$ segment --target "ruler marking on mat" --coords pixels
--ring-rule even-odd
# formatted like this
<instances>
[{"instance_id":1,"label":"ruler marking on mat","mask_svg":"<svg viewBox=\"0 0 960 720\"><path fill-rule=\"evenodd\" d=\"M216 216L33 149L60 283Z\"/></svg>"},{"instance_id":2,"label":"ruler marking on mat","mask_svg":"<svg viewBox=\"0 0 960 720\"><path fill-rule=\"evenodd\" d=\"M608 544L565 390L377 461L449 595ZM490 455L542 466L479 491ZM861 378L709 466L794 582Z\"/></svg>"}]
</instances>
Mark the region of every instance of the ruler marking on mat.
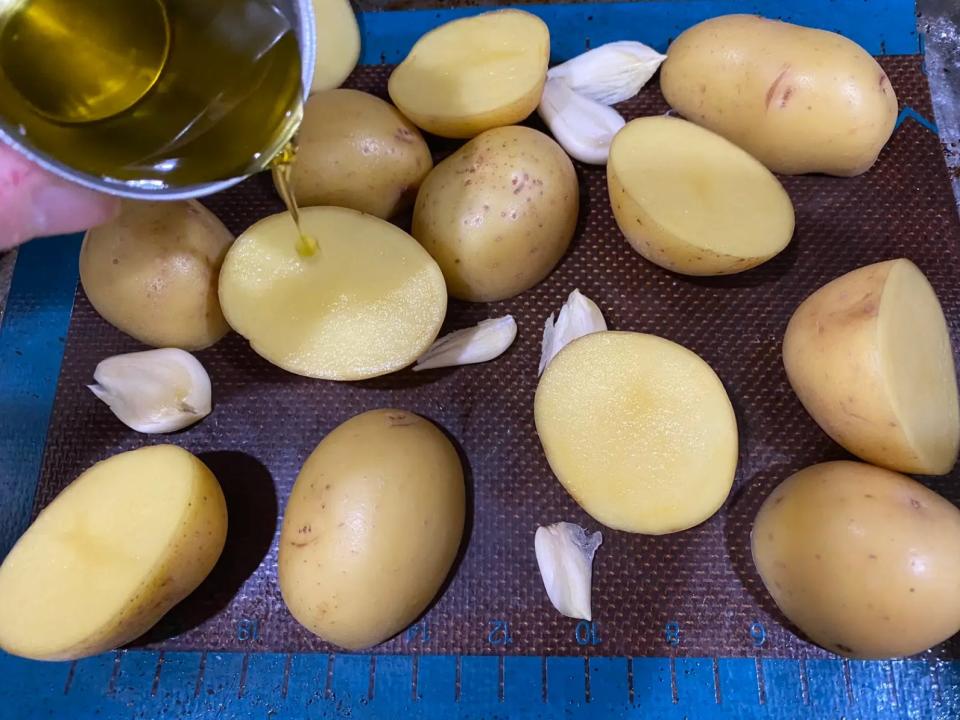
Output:
<instances>
[{"instance_id":1,"label":"ruler marking on mat","mask_svg":"<svg viewBox=\"0 0 960 720\"><path fill-rule=\"evenodd\" d=\"M115 651L111 674L108 682L107 691L108 696L114 695L116 691L116 686L119 675L122 655L121 651Z\"/></svg>"},{"instance_id":2,"label":"ruler marking on mat","mask_svg":"<svg viewBox=\"0 0 960 720\"><path fill-rule=\"evenodd\" d=\"M369 665L368 687L367 692L367 698L370 702L374 699L376 690L376 656L371 654Z\"/></svg>"},{"instance_id":3,"label":"ruler marking on mat","mask_svg":"<svg viewBox=\"0 0 960 720\"><path fill-rule=\"evenodd\" d=\"M635 701L634 674L634 660L632 656L628 656L626 664L627 672L627 683L628 699L630 706L634 705Z\"/></svg>"},{"instance_id":4,"label":"ruler marking on mat","mask_svg":"<svg viewBox=\"0 0 960 720\"><path fill-rule=\"evenodd\" d=\"M245 653L242 660L238 682L237 691L237 695L238 699L242 699L245 694L247 679L249 668L250 657L249 653Z\"/></svg>"},{"instance_id":5,"label":"ruler marking on mat","mask_svg":"<svg viewBox=\"0 0 960 720\"><path fill-rule=\"evenodd\" d=\"M890 699L894 707L899 707L900 703L898 695L898 691L895 674L892 661L885 661L884 664L889 683Z\"/></svg>"},{"instance_id":6,"label":"ruler marking on mat","mask_svg":"<svg viewBox=\"0 0 960 720\"><path fill-rule=\"evenodd\" d=\"M939 667L939 662L935 660L929 664L932 686L935 702L938 706L943 702L941 682Z\"/></svg>"},{"instance_id":7,"label":"ruler marking on mat","mask_svg":"<svg viewBox=\"0 0 960 720\"><path fill-rule=\"evenodd\" d=\"M754 659L756 680L757 680L757 696L758 704L762 706L766 704L767 700L766 691L766 685L763 667L762 659L760 655L756 655Z\"/></svg>"},{"instance_id":8,"label":"ruler marking on mat","mask_svg":"<svg viewBox=\"0 0 960 720\"><path fill-rule=\"evenodd\" d=\"M203 684L204 679L207 653L203 651L200 656L193 694L194 698L199 697Z\"/></svg>"},{"instance_id":9,"label":"ruler marking on mat","mask_svg":"<svg viewBox=\"0 0 960 720\"><path fill-rule=\"evenodd\" d=\"M153 678L152 680L150 693L151 697L156 697L158 690L162 669L164 662L164 651L160 651L158 654Z\"/></svg>"},{"instance_id":10,"label":"ruler marking on mat","mask_svg":"<svg viewBox=\"0 0 960 720\"><path fill-rule=\"evenodd\" d=\"M712 678L714 686L714 697L716 705L722 704L722 699L720 678L719 671L719 659L715 655L712 659Z\"/></svg>"},{"instance_id":11,"label":"ruler marking on mat","mask_svg":"<svg viewBox=\"0 0 960 720\"><path fill-rule=\"evenodd\" d=\"M849 659L843 657L842 662L843 677L847 701L850 705L854 705L857 701L855 697L851 671Z\"/></svg>"},{"instance_id":12,"label":"ruler marking on mat","mask_svg":"<svg viewBox=\"0 0 960 720\"><path fill-rule=\"evenodd\" d=\"M419 681L420 659L419 655L414 655L412 659L411 682L411 696L413 701L420 701L419 688Z\"/></svg>"},{"instance_id":13,"label":"ruler marking on mat","mask_svg":"<svg viewBox=\"0 0 960 720\"><path fill-rule=\"evenodd\" d=\"M670 681L670 687L672 702L675 705L679 703L679 694L676 671L676 664L675 657L671 655L669 659Z\"/></svg>"},{"instance_id":14,"label":"ruler marking on mat","mask_svg":"<svg viewBox=\"0 0 960 720\"><path fill-rule=\"evenodd\" d=\"M333 678L335 670L334 666L335 664L335 655L331 653L332 654L328 654L328 661L325 682L324 693L323 697L326 699L332 699L333 695Z\"/></svg>"},{"instance_id":15,"label":"ruler marking on mat","mask_svg":"<svg viewBox=\"0 0 960 720\"><path fill-rule=\"evenodd\" d=\"M548 672L547 657L542 655L541 660L541 698L543 703L546 703L548 699Z\"/></svg>"},{"instance_id":16,"label":"ruler marking on mat","mask_svg":"<svg viewBox=\"0 0 960 720\"><path fill-rule=\"evenodd\" d=\"M502 703L504 701L505 693L505 666L504 656L501 654L498 659L498 701Z\"/></svg>"},{"instance_id":17,"label":"ruler marking on mat","mask_svg":"<svg viewBox=\"0 0 960 720\"><path fill-rule=\"evenodd\" d=\"M803 705L809 705L811 700L810 697L809 681L807 671L805 659L801 658L798 664L798 668L801 692L801 697Z\"/></svg>"},{"instance_id":18,"label":"ruler marking on mat","mask_svg":"<svg viewBox=\"0 0 960 720\"><path fill-rule=\"evenodd\" d=\"M287 653L285 660L281 686L281 698L286 699L289 689L289 681L293 657L292 653Z\"/></svg>"},{"instance_id":19,"label":"ruler marking on mat","mask_svg":"<svg viewBox=\"0 0 960 720\"><path fill-rule=\"evenodd\" d=\"M591 678L589 657L583 657L584 669L584 698L586 703L591 703Z\"/></svg>"},{"instance_id":20,"label":"ruler marking on mat","mask_svg":"<svg viewBox=\"0 0 960 720\"><path fill-rule=\"evenodd\" d=\"M455 677L454 696L456 702L460 702L462 694L462 657L457 654L455 664Z\"/></svg>"},{"instance_id":21,"label":"ruler marking on mat","mask_svg":"<svg viewBox=\"0 0 960 720\"><path fill-rule=\"evenodd\" d=\"M70 663L70 665L64 685L63 692L64 696L65 695L69 694L73 681L75 674L78 661L75 660Z\"/></svg>"}]
</instances>

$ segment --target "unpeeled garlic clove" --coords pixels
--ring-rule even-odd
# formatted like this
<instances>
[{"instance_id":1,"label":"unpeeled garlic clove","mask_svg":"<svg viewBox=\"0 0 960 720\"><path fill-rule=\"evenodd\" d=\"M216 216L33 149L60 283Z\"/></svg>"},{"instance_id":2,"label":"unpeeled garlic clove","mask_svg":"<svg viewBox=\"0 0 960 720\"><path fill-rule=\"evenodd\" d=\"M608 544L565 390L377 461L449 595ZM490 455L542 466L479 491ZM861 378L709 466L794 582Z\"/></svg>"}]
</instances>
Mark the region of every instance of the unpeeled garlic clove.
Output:
<instances>
[{"instance_id":1,"label":"unpeeled garlic clove","mask_svg":"<svg viewBox=\"0 0 960 720\"><path fill-rule=\"evenodd\" d=\"M478 325L453 332L436 341L417 362L413 370L418 371L435 368L456 366L486 362L500 356L511 346L517 335L517 325L515 320L510 314L504 317L482 321Z\"/></svg>"},{"instance_id":2,"label":"unpeeled garlic clove","mask_svg":"<svg viewBox=\"0 0 960 720\"><path fill-rule=\"evenodd\" d=\"M95 396L107 404L115 415L131 429L148 434L170 433L192 425L209 414L212 407L210 378L200 362L188 352L173 348L165 348L110 357L99 363L94 373L96 384L88 386Z\"/></svg>"},{"instance_id":3,"label":"unpeeled garlic clove","mask_svg":"<svg viewBox=\"0 0 960 720\"><path fill-rule=\"evenodd\" d=\"M565 616L577 619L592 620L591 598L592 572L592 562L597 549L603 541L601 532L596 532L589 536L581 526L567 522L560 522L544 527L538 527L535 536L535 549L538 565L549 599L556 609Z\"/></svg>"},{"instance_id":4,"label":"unpeeled garlic clove","mask_svg":"<svg viewBox=\"0 0 960 720\"><path fill-rule=\"evenodd\" d=\"M575 289L568 297L567 301L560 310L555 323L553 314L546 320L543 334L541 359L538 374L542 374L549 363L567 344L586 335L607 330L607 325L600 309L593 301Z\"/></svg>"},{"instance_id":5,"label":"unpeeled garlic clove","mask_svg":"<svg viewBox=\"0 0 960 720\"><path fill-rule=\"evenodd\" d=\"M545 84L538 111L557 141L571 157L585 163L599 165L606 164L613 138L625 124L624 118L614 109L574 92L562 78L550 78Z\"/></svg>"},{"instance_id":6,"label":"unpeeled garlic clove","mask_svg":"<svg viewBox=\"0 0 960 720\"><path fill-rule=\"evenodd\" d=\"M548 71L548 78L563 79L568 87L577 94L605 105L612 105L634 97L652 77L667 57L641 43L633 41L619 41L606 44L582 54Z\"/></svg>"}]
</instances>

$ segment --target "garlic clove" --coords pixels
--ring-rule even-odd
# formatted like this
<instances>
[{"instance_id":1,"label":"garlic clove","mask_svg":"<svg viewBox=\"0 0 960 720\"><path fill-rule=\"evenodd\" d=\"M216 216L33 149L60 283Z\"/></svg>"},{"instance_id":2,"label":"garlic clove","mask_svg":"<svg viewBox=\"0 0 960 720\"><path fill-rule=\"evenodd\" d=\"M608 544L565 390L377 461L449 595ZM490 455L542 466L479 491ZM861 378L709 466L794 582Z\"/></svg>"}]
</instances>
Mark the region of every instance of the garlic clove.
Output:
<instances>
[{"instance_id":1,"label":"garlic clove","mask_svg":"<svg viewBox=\"0 0 960 720\"><path fill-rule=\"evenodd\" d=\"M653 76L666 57L650 47L636 41L619 41L606 44L582 54L548 71L548 78L562 79L575 93L605 105L612 105L634 97Z\"/></svg>"},{"instance_id":2,"label":"garlic clove","mask_svg":"<svg viewBox=\"0 0 960 720\"><path fill-rule=\"evenodd\" d=\"M542 579L550 601L559 612L568 617L592 621L591 601L592 565L594 556L603 539L600 531L588 536L582 527L568 522L561 522L538 528L535 535L535 552Z\"/></svg>"},{"instance_id":3,"label":"garlic clove","mask_svg":"<svg viewBox=\"0 0 960 720\"><path fill-rule=\"evenodd\" d=\"M575 289L569 296L567 301L561 309L555 323L553 314L546 320L543 334L541 359L538 374L542 374L549 363L567 344L586 335L607 330L607 325L600 309L594 302Z\"/></svg>"},{"instance_id":4,"label":"garlic clove","mask_svg":"<svg viewBox=\"0 0 960 720\"><path fill-rule=\"evenodd\" d=\"M510 315L499 318L486 320L473 327L461 329L445 336L436 341L417 362L413 370L420 371L435 368L458 366L486 362L500 356L511 346L517 335L517 325L515 319Z\"/></svg>"},{"instance_id":5,"label":"garlic clove","mask_svg":"<svg viewBox=\"0 0 960 720\"><path fill-rule=\"evenodd\" d=\"M571 157L585 163L601 165L606 163L613 138L625 124L624 118L614 109L577 94L566 85L565 80L557 78L546 81L538 112L557 141Z\"/></svg>"},{"instance_id":6,"label":"garlic clove","mask_svg":"<svg viewBox=\"0 0 960 720\"><path fill-rule=\"evenodd\" d=\"M165 348L110 357L99 363L94 373L96 384L88 386L95 396L107 404L115 415L131 429L148 434L170 433L192 425L208 415L212 408L210 377L199 361L188 352L173 348Z\"/></svg>"}]
</instances>

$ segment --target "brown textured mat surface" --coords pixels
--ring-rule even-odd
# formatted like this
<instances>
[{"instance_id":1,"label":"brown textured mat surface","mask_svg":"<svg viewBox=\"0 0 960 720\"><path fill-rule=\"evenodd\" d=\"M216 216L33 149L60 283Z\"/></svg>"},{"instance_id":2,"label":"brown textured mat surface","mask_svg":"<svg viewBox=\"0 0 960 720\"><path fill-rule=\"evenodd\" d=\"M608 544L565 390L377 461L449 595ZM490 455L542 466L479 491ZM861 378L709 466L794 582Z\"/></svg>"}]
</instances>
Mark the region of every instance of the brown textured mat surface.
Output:
<instances>
[{"instance_id":1,"label":"brown textured mat surface","mask_svg":"<svg viewBox=\"0 0 960 720\"><path fill-rule=\"evenodd\" d=\"M787 384L780 360L780 339L791 312L804 297L830 279L863 264L901 256L912 258L928 275L944 305L955 342L960 336L960 232L938 138L909 119L895 134L874 170L859 178L798 177L783 180L797 208L797 231L791 247L771 262L745 274L722 279L692 279L670 274L633 253L615 226L608 206L603 169L579 167L583 197L580 228L571 252L546 282L517 298L488 306L451 302L446 328L458 328L510 311L518 320L521 335L506 356L486 365L418 374L407 372L353 385L297 378L265 363L235 334L200 355L214 382L214 413L196 427L167 439L200 454L221 478L230 506L230 533L224 557L208 581L143 640L167 649L331 650L292 620L282 603L276 581L278 517L300 465L326 432L358 411L385 406L405 407L433 419L457 440L467 461L473 508L465 553L445 593L428 613L429 635L401 636L376 649L380 652L654 655L753 655L752 623L761 621L767 633L764 655L787 657L823 655L787 626L764 591L749 556L748 533L760 501L789 473L812 463L846 456L809 419ZM667 537L642 537L607 530L595 564L594 609L601 645L581 648L574 638L575 624L551 609L538 574L532 544L536 526L566 519L597 528L555 481L541 452L531 417L542 325L575 287L599 302L611 328L656 333L691 347L716 369L732 397L741 429L741 459L734 490L721 512L700 527ZM99 359L140 347L99 318L79 290L45 455L38 502L41 507L82 470L106 456L154 441L126 429L85 388ZM257 177L208 203L236 233L280 207L268 177ZM888 58L883 61L902 103L930 117L929 95L918 58ZM625 108L628 117L667 110L655 82ZM349 84L383 95L389 68L360 69ZM955 503L960 500L957 473L928 483ZM509 645L491 644L491 621L509 622ZM960 642L955 640L930 652L941 657L960 657ZM681 642L675 648L666 642L664 628L678 622ZM451 143L434 143L440 153L449 152Z\"/></svg>"}]
</instances>

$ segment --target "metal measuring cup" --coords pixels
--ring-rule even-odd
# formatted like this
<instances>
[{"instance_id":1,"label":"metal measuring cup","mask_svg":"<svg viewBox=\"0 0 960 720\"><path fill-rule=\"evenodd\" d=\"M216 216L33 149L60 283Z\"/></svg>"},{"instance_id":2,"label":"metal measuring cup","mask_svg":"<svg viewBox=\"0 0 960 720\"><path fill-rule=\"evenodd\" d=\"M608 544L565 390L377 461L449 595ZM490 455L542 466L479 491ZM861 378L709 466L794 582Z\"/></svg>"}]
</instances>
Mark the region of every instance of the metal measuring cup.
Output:
<instances>
[{"instance_id":1,"label":"metal measuring cup","mask_svg":"<svg viewBox=\"0 0 960 720\"><path fill-rule=\"evenodd\" d=\"M303 101L310 90L316 56L316 28L311 0L240 0L216 3L199 0L0 0L0 139L38 165L60 177L98 191L129 198L173 200L205 196L227 188L265 168L297 131ZM237 58L236 70L224 78L231 88L198 106L183 109L183 128L174 120L172 137L156 138L156 148L137 156L121 169L110 160L121 155L123 143L138 139L151 103L179 97L185 100L171 109L175 115L196 98L189 83L210 67L230 66L228 53L235 49L236 27L208 47L199 47L203 31L215 35L227 21L236 25L240 28L265 36L264 53L271 39L294 34L299 50L300 73L295 74L297 100L281 119L254 117L245 103L244 83L256 79L245 77L244 57ZM115 97L97 87L81 89L97 99L93 104L70 97L69 82L58 82L59 73L70 76L69 58L57 65L56 54L43 51L65 33L82 33L97 29L98 13L112 7L116 11L134 13L124 20L136 28L157 28L140 43L126 48L115 34L92 38L117 47L104 55L107 60L116 55L118 64L104 66L123 82L114 82ZM209 174L200 169L189 182L170 180L164 173L178 170L178 152L203 150L216 159L237 149L233 147L216 148L216 130L225 117L264 129L265 147L250 147L238 162L212 163ZM166 72L174 53L193 52L186 72ZM183 31L178 12L210 23L195 33ZM158 66L156 78L123 70L129 67L147 67ZM31 9L39 14L17 25L10 20ZM280 91L266 82L261 82L256 92ZM40 32L49 43L36 43L28 32ZM97 83L97 73L87 79L77 75L79 82ZM91 151L81 161L79 151ZM82 111L82 119L70 115Z\"/></svg>"}]
</instances>

